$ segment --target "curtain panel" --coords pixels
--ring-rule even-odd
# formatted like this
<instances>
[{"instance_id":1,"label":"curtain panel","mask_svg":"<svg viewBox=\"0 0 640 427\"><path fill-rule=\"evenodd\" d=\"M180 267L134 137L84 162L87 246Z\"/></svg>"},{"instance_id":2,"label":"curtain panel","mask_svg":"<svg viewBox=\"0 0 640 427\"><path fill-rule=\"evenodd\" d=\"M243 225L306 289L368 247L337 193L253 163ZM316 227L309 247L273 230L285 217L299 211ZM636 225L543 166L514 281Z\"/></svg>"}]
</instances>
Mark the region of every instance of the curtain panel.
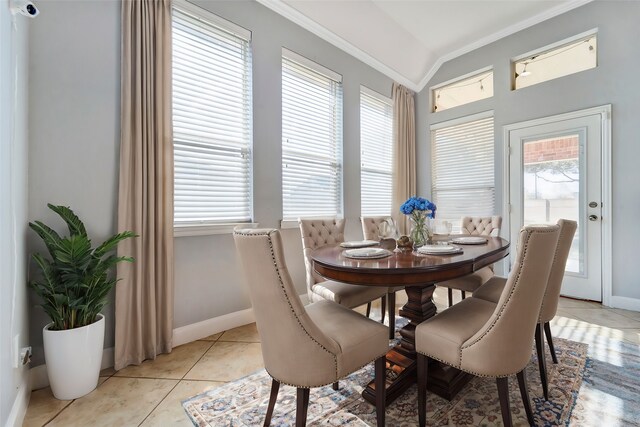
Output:
<instances>
[{"instance_id":1,"label":"curtain panel","mask_svg":"<svg viewBox=\"0 0 640 427\"><path fill-rule=\"evenodd\" d=\"M392 96L394 104L393 117L394 152L392 202L392 216L398 225L400 234L408 235L410 231L409 217L400 213L400 206L409 198L416 195L416 145L414 93L398 83L394 83L392 89Z\"/></svg>"},{"instance_id":2,"label":"curtain panel","mask_svg":"<svg viewBox=\"0 0 640 427\"><path fill-rule=\"evenodd\" d=\"M130 364L139 364L146 359L154 359L159 353L171 352L172 346L174 283L173 252L173 167L171 65L171 0L123 0L122 6L121 85L121 132L118 219L118 229L135 231L139 237L120 243L119 252L135 257L134 263L119 263L116 273L121 280L116 286L115 369L119 370Z\"/></svg>"}]
</instances>

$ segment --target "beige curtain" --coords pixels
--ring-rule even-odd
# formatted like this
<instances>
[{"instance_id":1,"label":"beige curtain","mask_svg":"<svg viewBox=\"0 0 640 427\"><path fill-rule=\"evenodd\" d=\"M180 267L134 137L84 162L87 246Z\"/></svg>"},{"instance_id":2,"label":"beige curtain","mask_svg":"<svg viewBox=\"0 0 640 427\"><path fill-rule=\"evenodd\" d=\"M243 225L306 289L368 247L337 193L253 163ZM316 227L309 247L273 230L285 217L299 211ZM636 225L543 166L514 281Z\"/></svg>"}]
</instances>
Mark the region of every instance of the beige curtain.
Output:
<instances>
[{"instance_id":1,"label":"beige curtain","mask_svg":"<svg viewBox=\"0 0 640 427\"><path fill-rule=\"evenodd\" d=\"M416 143L414 93L398 83L393 83L392 96L394 103L394 118L393 122L394 148L392 215L398 225L401 234L409 234L410 228L408 217L399 212L400 206L409 198L416 195Z\"/></svg>"},{"instance_id":2,"label":"beige curtain","mask_svg":"<svg viewBox=\"0 0 640 427\"><path fill-rule=\"evenodd\" d=\"M120 244L119 253L134 256L135 262L118 264L117 275L122 279L116 287L115 370L155 358L157 354L170 352L172 348L174 273L173 266L173 165L171 87L171 0L123 0L122 5L121 130L118 230L132 230L140 236Z\"/></svg>"}]
</instances>

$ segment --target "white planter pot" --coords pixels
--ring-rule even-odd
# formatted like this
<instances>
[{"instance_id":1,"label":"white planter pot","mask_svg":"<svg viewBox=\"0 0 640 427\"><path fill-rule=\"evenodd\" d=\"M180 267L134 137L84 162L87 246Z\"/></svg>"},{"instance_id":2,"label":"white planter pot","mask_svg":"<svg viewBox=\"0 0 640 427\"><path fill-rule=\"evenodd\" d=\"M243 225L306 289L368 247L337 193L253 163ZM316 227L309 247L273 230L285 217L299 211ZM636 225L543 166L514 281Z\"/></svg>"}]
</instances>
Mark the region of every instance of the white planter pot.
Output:
<instances>
[{"instance_id":1,"label":"white planter pot","mask_svg":"<svg viewBox=\"0 0 640 427\"><path fill-rule=\"evenodd\" d=\"M102 358L105 324L104 315L98 314L99 320L90 325L74 329L58 331L49 330L52 324L45 326L43 330L44 351L48 377L53 394L57 399L64 400L76 399L87 394L97 387Z\"/></svg>"}]
</instances>

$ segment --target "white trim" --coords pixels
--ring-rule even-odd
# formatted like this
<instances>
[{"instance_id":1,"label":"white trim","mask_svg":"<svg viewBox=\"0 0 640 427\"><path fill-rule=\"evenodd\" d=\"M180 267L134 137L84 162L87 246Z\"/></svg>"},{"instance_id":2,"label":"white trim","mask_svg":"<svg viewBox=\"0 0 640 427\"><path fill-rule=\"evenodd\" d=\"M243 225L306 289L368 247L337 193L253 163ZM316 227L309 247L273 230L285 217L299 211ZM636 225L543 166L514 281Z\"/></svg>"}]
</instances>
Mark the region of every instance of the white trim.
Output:
<instances>
[{"instance_id":1,"label":"white trim","mask_svg":"<svg viewBox=\"0 0 640 427\"><path fill-rule=\"evenodd\" d=\"M511 63L516 63L520 61L531 57L540 55L574 43L582 40L586 40L592 37L598 33L598 27L592 29L560 41L555 42L551 44L545 46L511 58Z\"/></svg>"},{"instance_id":2,"label":"white trim","mask_svg":"<svg viewBox=\"0 0 640 427\"><path fill-rule=\"evenodd\" d=\"M510 154L510 132L519 129L594 115L601 115L601 145L602 219L602 240L601 244L602 270L602 305L611 306L615 300L623 297L613 296L612 283L612 204L612 182L611 178L612 166L611 149L612 145L611 136L611 104L604 105L552 116L535 119L503 126L504 147L503 168L503 223L506 236L510 236L511 227L510 220L510 182L509 178Z\"/></svg>"},{"instance_id":3,"label":"white trim","mask_svg":"<svg viewBox=\"0 0 640 427\"><path fill-rule=\"evenodd\" d=\"M37 390L49 386L49 381L47 371L46 364L33 367L29 371L29 390ZM114 365L114 347L104 348L103 351L101 365L101 370L115 366Z\"/></svg>"},{"instance_id":4,"label":"white trim","mask_svg":"<svg viewBox=\"0 0 640 427\"><path fill-rule=\"evenodd\" d=\"M31 389L29 385L29 378L28 371L25 369L21 376L22 376L22 380L19 385L17 393L6 422L6 427L18 427L23 425L24 418L29 404L31 393Z\"/></svg>"},{"instance_id":5,"label":"white trim","mask_svg":"<svg viewBox=\"0 0 640 427\"><path fill-rule=\"evenodd\" d=\"M251 31L243 27L217 15L205 9L186 0L174 0L172 7L181 11L207 24L216 26L232 34L249 42L251 42L252 35Z\"/></svg>"},{"instance_id":6,"label":"white trim","mask_svg":"<svg viewBox=\"0 0 640 427\"><path fill-rule=\"evenodd\" d=\"M244 228L257 228L259 223L228 223L226 224L217 224L195 225L174 225L174 237L198 236L222 234L229 234L233 232L235 228L239 227Z\"/></svg>"},{"instance_id":7,"label":"white trim","mask_svg":"<svg viewBox=\"0 0 640 427\"><path fill-rule=\"evenodd\" d=\"M603 304L613 308L617 308L636 311L640 311L640 299L626 297L620 296L610 296L610 304Z\"/></svg>"},{"instance_id":8,"label":"white trim","mask_svg":"<svg viewBox=\"0 0 640 427\"><path fill-rule=\"evenodd\" d=\"M363 85L360 85L360 92L365 94L380 101L390 105L393 106L393 99L382 94Z\"/></svg>"},{"instance_id":9,"label":"white trim","mask_svg":"<svg viewBox=\"0 0 640 427\"><path fill-rule=\"evenodd\" d=\"M318 73L323 75L328 78L336 82L341 83L343 79L342 75L310 59L284 47L282 47L282 57L293 62L297 63Z\"/></svg>"},{"instance_id":10,"label":"white trim","mask_svg":"<svg viewBox=\"0 0 640 427\"><path fill-rule=\"evenodd\" d=\"M486 111L454 119L431 124L430 131L433 131L444 128L454 126L487 118L494 116L494 110L488 110Z\"/></svg>"},{"instance_id":11,"label":"white trim","mask_svg":"<svg viewBox=\"0 0 640 427\"><path fill-rule=\"evenodd\" d=\"M254 322L255 320L252 307L244 310L234 312L181 327L173 329L173 347L174 347L204 338L208 336Z\"/></svg>"}]
</instances>

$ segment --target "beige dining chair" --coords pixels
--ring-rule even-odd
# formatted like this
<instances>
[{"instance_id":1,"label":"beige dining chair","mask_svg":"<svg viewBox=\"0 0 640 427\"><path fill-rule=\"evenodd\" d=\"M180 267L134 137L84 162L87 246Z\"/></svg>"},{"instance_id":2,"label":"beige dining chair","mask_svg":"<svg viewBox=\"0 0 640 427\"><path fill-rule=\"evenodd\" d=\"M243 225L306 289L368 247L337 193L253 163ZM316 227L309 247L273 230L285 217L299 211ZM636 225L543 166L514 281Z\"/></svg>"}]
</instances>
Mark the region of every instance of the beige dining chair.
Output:
<instances>
[{"instance_id":1,"label":"beige dining chair","mask_svg":"<svg viewBox=\"0 0 640 427\"><path fill-rule=\"evenodd\" d=\"M556 223L560 228L560 235L554 253L554 257L540 313L539 320L535 333L535 340L540 374L544 397L548 400L548 383L544 350L544 342L543 329L546 336L553 363L558 364L549 323L556 315L565 268L569 253L577 227L577 222L571 220L561 219ZM473 297L497 303L508 280L503 277L495 276L475 291Z\"/></svg>"},{"instance_id":2,"label":"beige dining chair","mask_svg":"<svg viewBox=\"0 0 640 427\"><path fill-rule=\"evenodd\" d=\"M272 378L272 386L264 426L270 425L280 384L287 384L297 388L296 427L305 426L311 388L330 385L375 360L376 415L378 426L385 426L385 356L388 349L387 328L382 325L336 303L323 300L304 306L297 293L286 266L280 232L274 229L238 229L233 232L239 260L247 283L260 338L265 369Z\"/></svg>"},{"instance_id":3,"label":"beige dining chair","mask_svg":"<svg viewBox=\"0 0 640 427\"><path fill-rule=\"evenodd\" d=\"M459 278L437 283L437 286L448 288L448 304L450 308L453 304L453 289L460 290L462 299L466 299L466 292L472 292L488 281L494 274L493 264L468 275ZM465 235L480 236L498 236L500 231L502 220L501 216L493 216L489 217L463 217L461 220L461 234Z\"/></svg>"},{"instance_id":4,"label":"beige dining chair","mask_svg":"<svg viewBox=\"0 0 640 427\"><path fill-rule=\"evenodd\" d=\"M344 242L344 234L345 220L334 218L322 218L320 219L299 219L306 270L306 277L308 296L310 302L325 300L333 301L348 308L354 308L367 303L366 316L369 317L371 310L371 302L379 298L381 303L382 322L384 322L384 316L386 309L386 300L387 288L380 287L348 284L323 278L313 269L313 262L310 256L313 251L319 247L331 244L336 244Z\"/></svg>"},{"instance_id":5,"label":"beige dining chair","mask_svg":"<svg viewBox=\"0 0 640 427\"><path fill-rule=\"evenodd\" d=\"M391 216L377 216L373 217L361 217L361 222L364 240L372 240L379 241L381 240L383 224L387 224L390 237L397 237L398 231L396 223ZM395 335L395 318L396 292L405 289L401 286L387 288L387 301L389 321L389 339L393 339ZM382 321L384 321L384 312L382 315Z\"/></svg>"},{"instance_id":6,"label":"beige dining chair","mask_svg":"<svg viewBox=\"0 0 640 427\"><path fill-rule=\"evenodd\" d=\"M473 375L496 378L503 422L507 427L512 425L511 414L509 406L508 377L515 374L518 380L521 394L529 423L534 425L526 381L525 368L530 359L534 333L543 299L559 235L559 226L528 226L522 229L519 236L514 267L507 281L497 304L482 299L471 297L418 325L415 331L418 357L418 396L419 426L426 426L426 397L428 366L428 358L434 359Z\"/></svg>"}]
</instances>

